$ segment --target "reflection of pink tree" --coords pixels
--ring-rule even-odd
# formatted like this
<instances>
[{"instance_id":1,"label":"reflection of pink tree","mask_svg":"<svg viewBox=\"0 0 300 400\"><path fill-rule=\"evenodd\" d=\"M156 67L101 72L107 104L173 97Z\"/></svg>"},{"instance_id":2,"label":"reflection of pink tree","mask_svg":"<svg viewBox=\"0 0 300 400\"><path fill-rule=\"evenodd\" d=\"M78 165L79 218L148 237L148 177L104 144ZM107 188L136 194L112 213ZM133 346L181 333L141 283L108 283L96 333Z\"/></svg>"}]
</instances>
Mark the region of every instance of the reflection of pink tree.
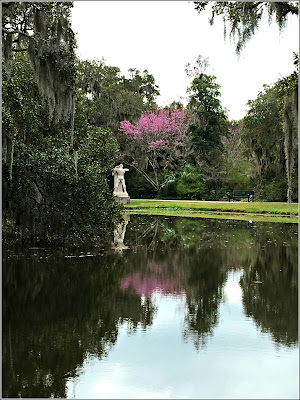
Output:
<instances>
[{"instance_id":1,"label":"reflection of pink tree","mask_svg":"<svg viewBox=\"0 0 300 400\"><path fill-rule=\"evenodd\" d=\"M158 291L164 294L168 293L175 294L182 294L184 287L184 275L182 267L175 262L171 267L165 262L156 263L152 261L148 261L146 272L136 272L128 274L121 282L121 287L123 290L132 288L131 289L141 296L144 295L151 295L153 292Z\"/></svg>"},{"instance_id":2,"label":"reflection of pink tree","mask_svg":"<svg viewBox=\"0 0 300 400\"><path fill-rule=\"evenodd\" d=\"M168 110L156 108L155 112L147 112L143 113L139 121L135 124L125 121L121 122L120 127L120 131L126 135L130 139L131 143L130 155L133 160L131 165L135 168L158 190L160 186L159 177L159 172L173 168L183 156L184 146L184 142L186 137L185 133L187 122L187 111L176 109L170 112ZM151 179L147 173L148 163L154 173L154 180Z\"/></svg>"},{"instance_id":3,"label":"reflection of pink tree","mask_svg":"<svg viewBox=\"0 0 300 400\"><path fill-rule=\"evenodd\" d=\"M148 268L155 273L162 273L162 269L161 265L158 264L152 261L149 261L148 264Z\"/></svg>"}]
</instances>

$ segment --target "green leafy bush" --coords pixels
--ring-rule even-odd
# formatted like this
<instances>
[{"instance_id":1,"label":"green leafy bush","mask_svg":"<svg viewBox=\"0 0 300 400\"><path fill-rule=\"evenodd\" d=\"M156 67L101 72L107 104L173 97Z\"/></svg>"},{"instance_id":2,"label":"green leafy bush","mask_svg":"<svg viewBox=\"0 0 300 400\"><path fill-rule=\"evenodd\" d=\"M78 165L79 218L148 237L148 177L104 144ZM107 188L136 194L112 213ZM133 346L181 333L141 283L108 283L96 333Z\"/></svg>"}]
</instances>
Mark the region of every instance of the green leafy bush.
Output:
<instances>
[{"instance_id":1,"label":"green leafy bush","mask_svg":"<svg viewBox=\"0 0 300 400\"><path fill-rule=\"evenodd\" d=\"M181 198L186 199L200 199L204 198L207 194L207 189L205 184L201 179L199 171L194 166L187 164L183 169L178 179L176 187L177 192Z\"/></svg>"}]
</instances>

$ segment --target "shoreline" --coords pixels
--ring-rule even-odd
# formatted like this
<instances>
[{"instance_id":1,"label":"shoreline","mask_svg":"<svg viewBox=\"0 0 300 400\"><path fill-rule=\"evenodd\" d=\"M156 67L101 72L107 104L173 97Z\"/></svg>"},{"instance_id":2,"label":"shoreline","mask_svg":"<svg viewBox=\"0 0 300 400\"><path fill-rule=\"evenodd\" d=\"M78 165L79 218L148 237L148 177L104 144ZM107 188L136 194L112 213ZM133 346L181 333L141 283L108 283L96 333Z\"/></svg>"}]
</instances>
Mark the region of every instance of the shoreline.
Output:
<instances>
[{"instance_id":1,"label":"shoreline","mask_svg":"<svg viewBox=\"0 0 300 400\"><path fill-rule=\"evenodd\" d=\"M236 220L249 220L265 222L298 223L298 203L291 204L291 214L288 213L288 207L287 203L267 203L229 202L206 201L180 200L156 200L132 199L130 204L124 207L125 213L133 214L175 216L198 218L214 218Z\"/></svg>"}]
</instances>

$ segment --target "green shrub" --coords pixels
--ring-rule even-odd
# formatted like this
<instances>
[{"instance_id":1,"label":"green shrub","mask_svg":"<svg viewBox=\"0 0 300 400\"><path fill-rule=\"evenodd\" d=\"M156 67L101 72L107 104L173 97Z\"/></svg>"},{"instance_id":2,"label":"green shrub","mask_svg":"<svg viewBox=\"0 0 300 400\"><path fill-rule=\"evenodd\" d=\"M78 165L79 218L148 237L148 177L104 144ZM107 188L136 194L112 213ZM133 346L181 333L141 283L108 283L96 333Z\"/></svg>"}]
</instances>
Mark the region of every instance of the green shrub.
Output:
<instances>
[{"instance_id":1,"label":"green shrub","mask_svg":"<svg viewBox=\"0 0 300 400\"><path fill-rule=\"evenodd\" d=\"M256 193L257 195L256 197L264 201L277 202L285 202L287 198L287 182L285 176L276 176L278 177L272 179L268 182L260 182L257 187Z\"/></svg>"},{"instance_id":2,"label":"green shrub","mask_svg":"<svg viewBox=\"0 0 300 400\"><path fill-rule=\"evenodd\" d=\"M182 172L178 178L176 188L178 194L181 198L186 199L201 199L207 197L207 188L205 184L201 178L200 173L195 167L188 164L183 168Z\"/></svg>"}]
</instances>

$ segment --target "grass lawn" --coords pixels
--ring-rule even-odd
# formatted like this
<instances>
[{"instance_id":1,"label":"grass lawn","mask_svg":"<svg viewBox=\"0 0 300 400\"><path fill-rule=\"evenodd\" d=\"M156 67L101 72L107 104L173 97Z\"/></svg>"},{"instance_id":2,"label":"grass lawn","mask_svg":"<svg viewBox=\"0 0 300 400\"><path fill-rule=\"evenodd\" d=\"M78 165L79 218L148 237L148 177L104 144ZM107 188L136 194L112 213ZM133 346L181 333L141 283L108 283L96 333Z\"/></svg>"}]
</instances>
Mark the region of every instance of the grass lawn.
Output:
<instances>
[{"instance_id":1,"label":"grass lawn","mask_svg":"<svg viewBox=\"0 0 300 400\"><path fill-rule=\"evenodd\" d=\"M237 219L261 221L288 222L298 222L298 203L291 204L290 214L287 203L267 202L253 202L241 201L237 202L215 201L196 201L174 200L155 200L131 199L130 204L125 206L126 210L131 213L158 215L171 215L208 218Z\"/></svg>"}]
</instances>

